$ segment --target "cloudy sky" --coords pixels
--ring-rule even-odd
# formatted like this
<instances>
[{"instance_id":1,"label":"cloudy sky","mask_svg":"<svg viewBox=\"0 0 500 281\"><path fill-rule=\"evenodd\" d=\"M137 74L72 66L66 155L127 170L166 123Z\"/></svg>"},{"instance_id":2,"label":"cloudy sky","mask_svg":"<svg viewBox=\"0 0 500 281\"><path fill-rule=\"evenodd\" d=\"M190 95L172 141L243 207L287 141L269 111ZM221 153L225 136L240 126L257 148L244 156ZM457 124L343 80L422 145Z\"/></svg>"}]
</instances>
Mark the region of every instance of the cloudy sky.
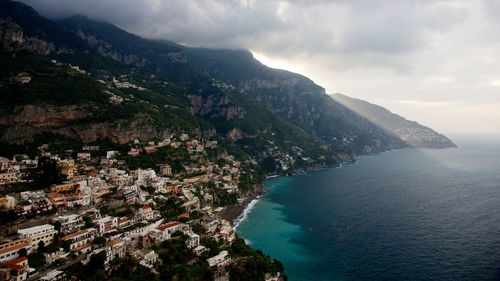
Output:
<instances>
[{"instance_id":1,"label":"cloudy sky","mask_svg":"<svg viewBox=\"0 0 500 281\"><path fill-rule=\"evenodd\" d=\"M304 74L327 89L328 94L341 93L373 102L386 107L392 111L446 133L500 133L500 35L500 1L490 0L287 0L280 1L264 0L29 0L22 0L48 17L59 17L82 14L95 19L108 21L126 30L148 38L167 39L194 46L250 49L259 60L268 65L286 69Z\"/></svg>"}]
</instances>

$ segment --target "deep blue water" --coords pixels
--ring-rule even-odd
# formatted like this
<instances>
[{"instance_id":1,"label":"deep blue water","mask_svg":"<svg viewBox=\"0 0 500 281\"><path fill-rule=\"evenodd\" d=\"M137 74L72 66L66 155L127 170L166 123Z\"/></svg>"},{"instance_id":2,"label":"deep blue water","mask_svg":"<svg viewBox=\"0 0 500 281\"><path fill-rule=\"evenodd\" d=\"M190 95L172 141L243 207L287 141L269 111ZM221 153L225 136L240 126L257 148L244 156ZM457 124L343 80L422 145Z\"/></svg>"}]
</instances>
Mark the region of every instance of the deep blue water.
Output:
<instances>
[{"instance_id":1,"label":"deep blue water","mask_svg":"<svg viewBox=\"0 0 500 281\"><path fill-rule=\"evenodd\" d=\"M429 149L407 149L359 158L355 164L349 164L337 169L329 169L292 177L280 177L266 181L267 194L255 206L237 229L238 234L247 240L250 244L284 263L286 273L291 281L314 280L500 280L500 138L461 137L453 140L459 145L458 149L433 150Z\"/></svg>"}]
</instances>

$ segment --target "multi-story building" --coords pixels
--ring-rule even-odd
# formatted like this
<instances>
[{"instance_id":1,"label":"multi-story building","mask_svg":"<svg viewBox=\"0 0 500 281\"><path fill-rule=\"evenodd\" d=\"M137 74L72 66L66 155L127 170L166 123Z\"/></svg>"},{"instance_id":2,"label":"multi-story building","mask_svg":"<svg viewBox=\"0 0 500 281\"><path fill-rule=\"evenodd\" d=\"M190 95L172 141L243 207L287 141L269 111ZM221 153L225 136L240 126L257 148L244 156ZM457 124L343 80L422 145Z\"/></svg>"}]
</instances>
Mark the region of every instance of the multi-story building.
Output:
<instances>
[{"instance_id":1,"label":"multi-story building","mask_svg":"<svg viewBox=\"0 0 500 281\"><path fill-rule=\"evenodd\" d=\"M0 244L0 263L3 263L8 261L13 260L19 257L19 251L24 248L29 253L31 249L31 244L26 240L28 239L18 239L13 241L7 242Z\"/></svg>"},{"instance_id":2,"label":"multi-story building","mask_svg":"<svg viewBox=\"0 0 500 281\"><path fill-rule=\"evenodd\" d=\"M0 171L5 171L10 167L10 163L9 159L8 159L4 157L0 157Z\"/></svg>"},{"instance_id":3,"label":"multi-story building","mask_svg":"<svg viewBox=\"0 0 500 281\"><path fill-rule=\"evenodd\" d=\"M168 223L157 227L153 233L152 232L152 236L157 242L161 242L170 239L172 234L176 232L181 230L183 228L183 224L177 221L173 221L175 222Z\"/></svg>"},{"instance_id":4,"label":"multi-story building","mask_svg":"<svg viewBox=\"0 0 500 281\"><path fill-rule=\"evenodd\" d=\"M118 218L116 217L107 216L100 219L95 222L98 228L98 230L99 234L103 235L104 234L109 233L114 231L118 225Z\"/></svg>"},{"instance_id":5,"label":"multi-story building","mask_svg":"<svg viewBox=\"0 0 500 281\"><path fill-rule=\"evenodd\" d=\"M228 253L228 251L223 250L225 251L222 251L217 255L207 259L208 265L212 268L216 268L217 272L221 272L222 271L228 266L231 264L231 258Z\"/></svg>"},{"instance_id":6,"label":"multi-story building","mask_svg":"<svg viewBox=\"0 0 500 281\"><path fill-rule=\"evenodd\" d=\"M108 262L116 258L121 258L125 256L126 254L126 249L124 240L120 239L113 239L107 242L106 254L107 258L106 259Z\"/></svg>"},{"instance_id":7,"label":"multi-story building","mask_svg":"<svg viewBox=\"0 0 500 281\"><path fill-rule=\"evenodd\" d=\"M90 161L91 159L91 153L89 152L82 152L77 154L77 160L80 161Z\"/></svg>"},{"instance_id":8,"label":"multi-story building","mask_svg":"<svg viewBox=\"0 0 500 281\"><path fill-rule=\"evenodd\" d=\"M148 267L152 267L158 260L158 255L154 250L150 249L143 249L135 252L135 256L137 257L140 262L141 265Z\"/></svg>"},{"instance_id":9,"label":"multi-story building","mask_svg":"<svg viewBox=\"0 0 500 281\"><path fill-rule=\"evenodd\" d=\"M65 175L68 178L66 179L70 179L73 178L75 171L76 170L74 160L61 160L59 163L60 168L61 170L61 174Z\"/></svg>"},{"instance_id":10,"label":"multi-story building","mask_svg":"<svg viewBox=\"0 0 500 281\"><path fill-rule=\"evenodd\" d=\"M58 233L55 229L53 225L47 224L32 227L18 230L18 234L19 238L26 239L31 245L32 249L37 249L40 242L44 242L45 246L51 244L54 240L55 235Z\"/></svg>"},{"instance_id":11,"label":"multi-story building","mask_svg":"<svg viewBox=\"0 0 500 281\"><path fill-rule=\"evenodd\" d=\"M81 229L84 224L82 217L76 214L70 214L72 215L59 216L52 219L53 222L58 222L61 224L60 231L61 233L65 234L73 232L77 230Z\"/></svg>"},{"instance_id":12,"label":"multi-story building","mask_svg":"<svg viewBox=\"0 0 500 281\"><path fill-rule=\"evenodd\" d=\"M162 165L160 169L161 173L161 175L166 176L171 176L172 174L172 169L170 165L166 164L164 165Z\"/></svg>"},{"instance_id":13,"label":"multi-story building","mask_svg":"<svg viewBox=\"0 0 500 281\"><path fill-rule=\"evenodd\" d=\"M4 264L0 268L0 280L19 281L26 280L28 276L29 265L28 262L28 258L23 256L12 260Z\"/></svg>"},{"instance_id":14,"label":"multi-story building","mask_svg":"<svg viewBox=\"0 0 500 281\"><path fill-rule=\"evenodd\" d=\"M2 184L6 184L16 182L18 181L18 174L15 172L2 172L4 173L0 173L0 185Z\"/></svg>"},{"instance_id":15,"label":"multi-story building","mask_svg":"<svg viewBox=\"0 0 500 281\"><path fill-rule=\"evenodd\" d=\"M71 182L67 182L62 184L53 185L50 187L50 191L56 193L63 193L70 192L74 193L75 192L79 192L80 188L80 184Z\"/></svg>"},{"instance_id":16,"label":"multi-story building","mask_svg":"<svg viewBox=\"0 0 500 281\"><path fill-rule=\"evenodd\" d=\"M146 220L153 220L156 216L154 212L150 206L146 205L145 205L139 209L139 214L141 217L142 218Z\"/></svg>"},{"instance_id":17,"label":"multi-story building","mask_svg":"<svg viewBox=\"0 0 500 281\"><path fill-rule=\"evenodd\" d=\"M199 235L192 232L188 234L188 238L186 242L186 246L190 249L196 248L200 243L200 237Z\"/></svg>"},{"instance_id":18,"label":"multi-story building","mask_svg":"<svg viewBox=\"0 0 500 281\"><path fill-rule=\"evenodd\" d=\"M57 270L53 270L51 271L39 279L41 281L53 281L66 280L67 278L65 273L64 272L64 271Z\"/></svg>"},{"instance_id":19,"label":"multi-story building","mask_svg":"<svg viewBox=\"0 0 500 281\"><path fill-rule=\"evenodd\" d=\"M81 230L72 233L67 235L62 238L62 240L69 244L69 250L74 253L79 254L84 254L90 252L92 249L92 242L96 235L98 229L92 228Z\"/></svg>"}]
</instances>

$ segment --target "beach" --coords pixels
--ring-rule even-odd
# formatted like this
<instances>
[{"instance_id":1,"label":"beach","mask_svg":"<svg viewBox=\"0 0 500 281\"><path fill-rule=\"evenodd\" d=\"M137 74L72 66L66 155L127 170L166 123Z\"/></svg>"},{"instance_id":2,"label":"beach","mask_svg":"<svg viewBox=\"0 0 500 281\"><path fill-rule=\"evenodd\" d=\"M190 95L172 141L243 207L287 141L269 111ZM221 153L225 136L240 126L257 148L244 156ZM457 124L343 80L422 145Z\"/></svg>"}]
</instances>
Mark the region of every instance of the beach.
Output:
<instances>
[{"instance_id":1,"label":"beach","mask_svg":"<svg viewBox=\"0 0 500 281\"><path fill-rule=\"evenodd\" d=\"M250 196L243 198L242 199L242 200L236 204L227 206L222 209L218 214L219 217L225 220L229 221L232 226L235 227L238 223L244 216L246 208L252 207L250 206L253 201L256 203L261 194L257 194L255 195Z\"/></svg>"}]
</instances>

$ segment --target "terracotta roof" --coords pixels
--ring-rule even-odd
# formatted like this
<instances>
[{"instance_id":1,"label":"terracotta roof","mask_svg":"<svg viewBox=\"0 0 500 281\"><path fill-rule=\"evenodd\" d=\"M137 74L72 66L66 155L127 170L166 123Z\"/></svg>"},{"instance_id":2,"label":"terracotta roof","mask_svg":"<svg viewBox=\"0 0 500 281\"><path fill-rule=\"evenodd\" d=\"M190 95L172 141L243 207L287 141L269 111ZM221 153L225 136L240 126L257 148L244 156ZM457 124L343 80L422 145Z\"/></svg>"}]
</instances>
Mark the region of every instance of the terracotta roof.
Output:
<instances>
[{"instance_id":1,"label":"terracotta roof","mask_svg":"<svg viewBox=\"0 0 500 281\"><path fill-rule=\"evenodd\" d=\"M87 248L92 247L92 244L90 243L86 243L88 244L85 244L79 247L75 248L72 250L70 251L77 252Z\"/></svg>"},{"instance_id":2,"label":"terracotta roof","mask_svg":"<svg viewBox=\"0 0 500 281\"><path fill-rule=\"evenodd\" d=\"M20 257L19 257L15 259L9 261L4 264L7 265L14 265L14 264L16 265L20 263L22 263L28 260L28 258L24 256Z\"/></svg>"},{"instance_id":3,"label":"terracotta roof","mask_svg":"<svg viewBox=\"0 0 500 281\"><path fill-rule=\"evenodd\" d=\"M125 240L119 239L112 239L114 240L110 240L109 243L113 246L117 245L118 244L123 242Z\"/></svg>"},{"instance_id":4,"label":"terracotta roof","mask_svg":"<svg viewBox=\"0 0 500 281\"><path fill-rule=\"evenodd\" d=\"M62 238L64 240L68 240L79 236L85 234L89 233L89 231L85 229L84 230L80 230L67 235Z\"/></svg>"},{"instance_id":5,"label":"terracotta roof","mask_svg":"<svg viewBox=\"0 0 500 281\"><path fill-rule=\"evenodd\" d=\"M167 223L169 224L162 225L157 228L158 230L162 231L169 228L176 226L180 224L180 222L174 221L176 222Z\"/></svg>"},{"instance_id":6,"label":"terracotta roof","mask_svg":"<svg viewBox=\"0 0 500 281\"><path fill-rule=\"evenodd\" d=\"M181 218L189 218L189 214L185 212L186 213L183 213L177 217Z\"/></svg>"},{"instance_id":7,"label":"terracotta roof","mask_svg":"<svg viewBox=\"0 0 500 281\"><path fill-rule=\"evenodd\" d=\"M129 218L125 217L120 217L118 220L119 223L123 223L124 222L129 221Z\"/></svg>"},{"instance_id":8,"label":"terracotta roof","mask_svg":"<svg viewBox=\"0 0 500 281\"><path fill-rule=\"evenodd\" d=\"M17 264L13 264L9 263L7 264L5 264L4 267L6 267L10 269L15 271L19 271L23 269L24 267Z\"/></svg>"},{"instance_id":9,"label":"terracotta roof","mask_svg":"<svg viewBox=\"0 0 500 281\"><path fill-rule=\"evenodd\" d=\"M0 249L0 254L2 254L16 250L18 250L29 246L30 245L29 243L25 241L18 244Z\"/></svg>"}]
</instances>

